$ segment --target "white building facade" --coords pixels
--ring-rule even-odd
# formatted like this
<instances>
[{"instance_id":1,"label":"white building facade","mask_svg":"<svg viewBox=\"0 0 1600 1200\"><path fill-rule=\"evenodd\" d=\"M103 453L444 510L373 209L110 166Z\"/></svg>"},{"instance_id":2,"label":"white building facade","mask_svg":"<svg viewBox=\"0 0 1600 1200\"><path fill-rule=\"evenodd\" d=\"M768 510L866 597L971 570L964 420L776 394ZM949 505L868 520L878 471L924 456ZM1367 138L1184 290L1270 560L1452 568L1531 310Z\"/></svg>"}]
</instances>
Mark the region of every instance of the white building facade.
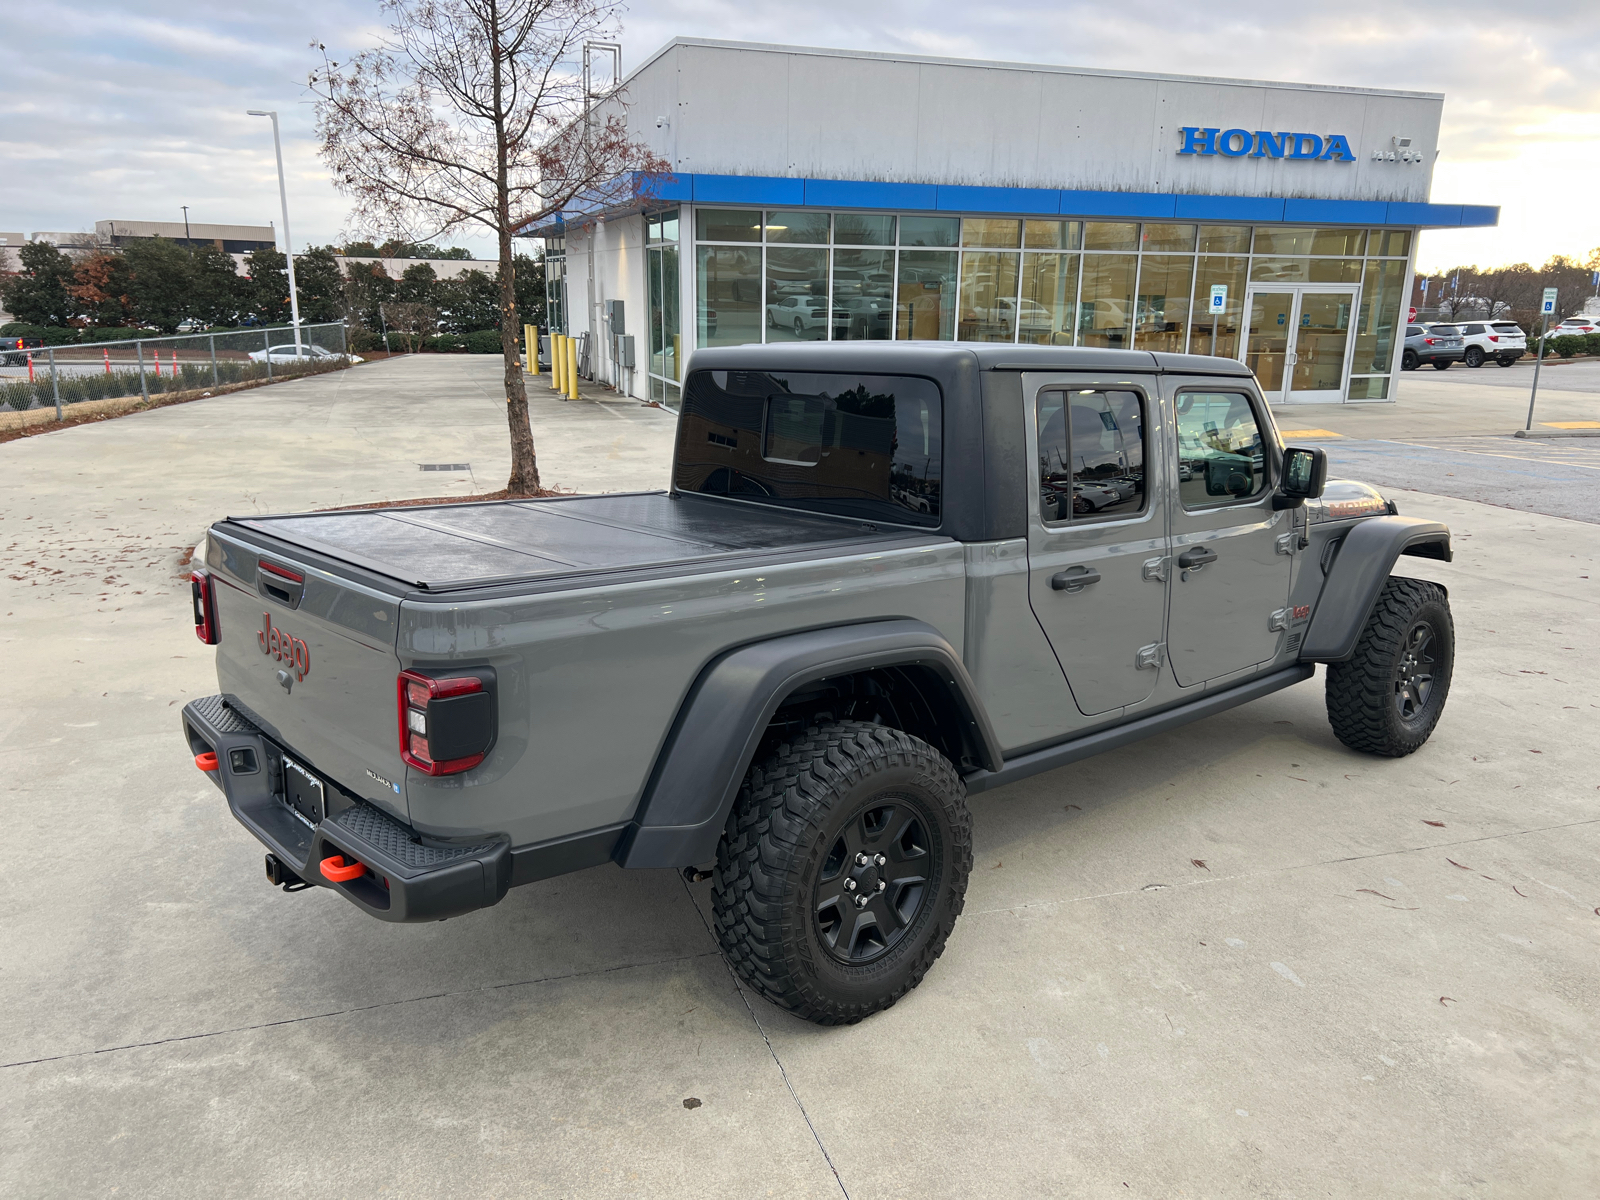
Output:
<instances>
[{"instance_id":1,"label":"white building facade","mask_svg":"<svg viewBox=\"0 0 1600 1200\"><path fill-rule=\"evenodd\" d=\"M917 339L1095 346L1242 357L1274 403L1392 400L1419 230L1496 224L1498 208L1430 202L1430 185L1443 101L1440 94L1155 75L677 39L630 74L614 99L636 136L672 165L672 175L649 181L639 204L601 213L571 214L527 232L545 237L552 327L586 339L591 374L632 395L673 406L695 348L767 341Z\"/></svg>"}]
</instances>

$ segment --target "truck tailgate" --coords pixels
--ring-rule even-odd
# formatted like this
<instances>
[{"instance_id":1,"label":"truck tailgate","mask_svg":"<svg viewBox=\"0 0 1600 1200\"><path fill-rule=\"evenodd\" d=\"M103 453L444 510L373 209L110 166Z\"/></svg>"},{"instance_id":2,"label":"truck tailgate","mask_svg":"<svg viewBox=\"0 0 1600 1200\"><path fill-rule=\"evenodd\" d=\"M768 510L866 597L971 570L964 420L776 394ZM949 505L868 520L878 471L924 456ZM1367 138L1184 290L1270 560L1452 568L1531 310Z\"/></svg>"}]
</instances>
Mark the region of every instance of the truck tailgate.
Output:
<instances>
[{"instance_id":1,"label":"truck tailgate","mask_svg":"<svg viewBox=\"0 0 1600 1200\"><path fill-rule=\"evenodd\" d=\"M396 691L399 666L395 650L400 596L332 574L285 552L259 550L216 526L211 531L206 565L212 573L220 638L217 661L220 690L306 768L404 819L405 768L399 756Z\"/></svg>"}]
</instances>

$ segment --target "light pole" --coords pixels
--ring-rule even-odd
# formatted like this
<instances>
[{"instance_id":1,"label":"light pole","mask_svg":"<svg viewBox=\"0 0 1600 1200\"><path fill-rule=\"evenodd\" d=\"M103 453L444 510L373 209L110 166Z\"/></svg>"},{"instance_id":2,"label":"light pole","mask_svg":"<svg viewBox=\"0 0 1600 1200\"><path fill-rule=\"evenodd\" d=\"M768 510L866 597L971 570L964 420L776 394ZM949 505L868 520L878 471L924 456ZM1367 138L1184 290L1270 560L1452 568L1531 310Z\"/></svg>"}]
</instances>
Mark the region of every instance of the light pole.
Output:
<instances>
[{"instance_id":1,"label":"light pole","mask_svg":"<svg viewBox=\"0 0 1600 1200\"><path fill-rule=\"evenodd\" d=\"M292 244L287 209L286 189L281 150L278 116L277 111L248 110L247 115L269 117L272 123L279 182L286 258L296 359L301 357L300 319L293 261Z\"/></svg>"},{"instance_id":2,"label":"light pole","mask_svg":"<svg viewBox=\"0 0 1600 1200\"><path fill-rule=\"evenodd\" d=\"M183 205L181 207L184 214L185 236L186 245L192 250L192 245L187 245L193 241L187 214L189 206Z\"/></svg>"}]
</instances>

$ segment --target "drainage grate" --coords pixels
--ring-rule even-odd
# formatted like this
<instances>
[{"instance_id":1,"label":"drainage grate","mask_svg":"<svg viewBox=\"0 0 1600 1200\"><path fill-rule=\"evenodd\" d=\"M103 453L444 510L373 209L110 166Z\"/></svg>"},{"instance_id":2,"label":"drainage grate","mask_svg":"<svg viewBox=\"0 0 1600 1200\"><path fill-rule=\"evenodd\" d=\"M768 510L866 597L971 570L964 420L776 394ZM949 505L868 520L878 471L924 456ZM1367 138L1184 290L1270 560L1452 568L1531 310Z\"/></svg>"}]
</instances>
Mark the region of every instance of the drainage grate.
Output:
<instances>
[{"instance_id":1,"label":"drainage grate","mask_svg":"<svg viewBox=\"0 0 1600 1200\"><path fill-rule=\"evenodd\" d=\"M418 466L420 471L471 471L470 463L425 463Z\"/></svg>"}]
</instances>

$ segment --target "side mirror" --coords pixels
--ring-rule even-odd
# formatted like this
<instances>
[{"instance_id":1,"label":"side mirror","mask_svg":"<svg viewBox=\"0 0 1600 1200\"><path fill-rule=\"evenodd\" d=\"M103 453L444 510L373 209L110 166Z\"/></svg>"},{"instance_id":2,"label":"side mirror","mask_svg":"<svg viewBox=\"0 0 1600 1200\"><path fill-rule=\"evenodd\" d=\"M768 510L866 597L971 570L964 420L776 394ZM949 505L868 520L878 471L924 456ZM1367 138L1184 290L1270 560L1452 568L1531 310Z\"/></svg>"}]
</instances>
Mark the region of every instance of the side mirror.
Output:
<instances>
[{"instance_id":1,"label":"side mirror","mask_svg":"<svg viewBox=\"0 0 1600 1200\"><path fill-rule=\"evenodd\" d=\"M1326 453L1321 448L1303 448L1291 447L1284 450L1282 479L1274 501L1274 508L1297 508L1306 500L1321 497L1325 486L1327 473Z\"/></svg>"}]
</instances>

